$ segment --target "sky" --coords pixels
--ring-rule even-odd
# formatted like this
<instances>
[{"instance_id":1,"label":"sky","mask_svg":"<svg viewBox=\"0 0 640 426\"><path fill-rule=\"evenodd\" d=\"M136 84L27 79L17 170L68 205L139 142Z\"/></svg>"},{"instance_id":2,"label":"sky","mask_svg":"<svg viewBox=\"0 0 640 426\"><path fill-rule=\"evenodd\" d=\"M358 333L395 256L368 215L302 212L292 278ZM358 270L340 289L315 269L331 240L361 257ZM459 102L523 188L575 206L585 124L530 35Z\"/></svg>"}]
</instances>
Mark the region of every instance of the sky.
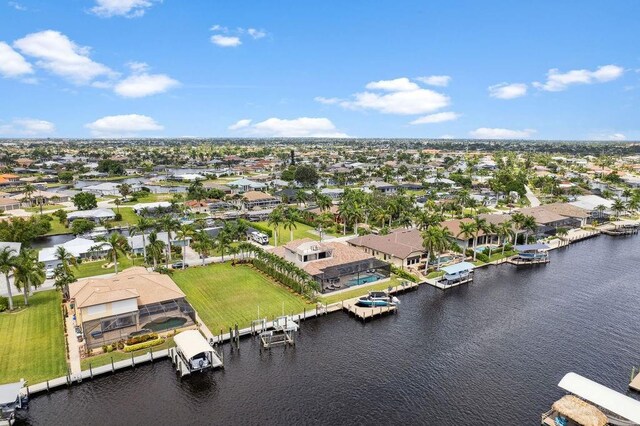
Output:
<instances>
[{"instance_id":1,"label":"sky","mask_svg":"<svg viewBox=\"0 0 640 426\"><path fill-rule=\"evenodd\" d=\"M635 0L597 1L502 1L270 0L162 0L0 0L0 137L356 137L608 140L640 140L640 33L637 29L640 2Z\"/></svg>"}]
</instances>

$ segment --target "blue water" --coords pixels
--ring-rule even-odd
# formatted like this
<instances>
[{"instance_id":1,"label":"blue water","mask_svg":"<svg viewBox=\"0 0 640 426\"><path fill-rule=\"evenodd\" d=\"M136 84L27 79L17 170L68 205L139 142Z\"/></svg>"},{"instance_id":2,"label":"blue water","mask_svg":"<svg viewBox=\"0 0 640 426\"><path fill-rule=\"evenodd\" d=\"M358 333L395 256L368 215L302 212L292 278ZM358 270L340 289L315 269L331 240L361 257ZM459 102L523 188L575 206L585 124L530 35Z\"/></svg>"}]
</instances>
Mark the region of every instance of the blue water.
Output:
<instances>
[{"instance_id":1,"label":"blue water","mask_svg":"<svg viewBox=\"0 0 640 426\"><path fill-rule=\"evenodd\" d=\"M347 284L349 287L354 286L365 284L377 281L380 279L380 276L376 274L371 274L367 275L362 275L358 278L348 280Z\"/></svg>"},{"instance_id":2,"label":"blue water","mask_svg":"<svg viewBox=\"0 0 640 426\"><path fill-rule=\"evenodd\" d=\"M342 312L303 322L294 347L260 351L257 338L242 339L239 352L224 346L225 369L178 379L169 360L157 362L33 398L28 411L21 412L21 423L36 425L179 425L300 425L386 424L471 425L539 425L541 414L565 393L556 385L566 373L573 371L635 398L640 396L627 390L632 366L640 366L640 322L637 315L640 304L640 281L637 275L640 258L640 237L618 238L602 236L551 252L550 264L519 267L507 264L476 269L473 283L442 291L429 286L399 296L402 302L398 312L363 324Z\"/></svg>"}]
</instances>

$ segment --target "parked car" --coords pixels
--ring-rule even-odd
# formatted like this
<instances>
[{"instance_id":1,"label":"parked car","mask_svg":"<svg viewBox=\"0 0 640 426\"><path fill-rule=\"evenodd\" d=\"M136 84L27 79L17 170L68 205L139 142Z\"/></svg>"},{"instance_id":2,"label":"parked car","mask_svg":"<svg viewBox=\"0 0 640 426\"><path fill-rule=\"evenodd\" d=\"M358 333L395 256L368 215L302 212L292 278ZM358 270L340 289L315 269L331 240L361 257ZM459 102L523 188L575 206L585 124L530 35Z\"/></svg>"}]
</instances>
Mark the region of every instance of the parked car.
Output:
<instances>
[{"instance_id":1,"label":"parked car","mask_svg":"<svg viewBox=\"0 0 640 426\"><path fill-rule=\"evenodd\" d=\"M184 268L187 268L188 266L188 264L187 264L182 261L177 261L171 265L173 269L183 269L183 265L184 263Z\"/></svg>"},{"instance_id":2,"label":"parked car","mask_svg":"<svg viewBox=\"0 0 640 426\"><path fill-rule=\"evenodd\" d=\"M83 340L83 335L82 330L80 326L76 326L75 328L75 332L78 342L82 342Z\"/></svg>"},{"instance_id":3,"label":"parked car","mask_svg":"<svg viewBox=\"0 0 640 426\"><path fill-rule=\"evenodd\" d=\"M45 274L46 279L53 279L54 277L55 272L54 269L50 268L48 269L46 269Z\"/></svg>"}]
</instances>

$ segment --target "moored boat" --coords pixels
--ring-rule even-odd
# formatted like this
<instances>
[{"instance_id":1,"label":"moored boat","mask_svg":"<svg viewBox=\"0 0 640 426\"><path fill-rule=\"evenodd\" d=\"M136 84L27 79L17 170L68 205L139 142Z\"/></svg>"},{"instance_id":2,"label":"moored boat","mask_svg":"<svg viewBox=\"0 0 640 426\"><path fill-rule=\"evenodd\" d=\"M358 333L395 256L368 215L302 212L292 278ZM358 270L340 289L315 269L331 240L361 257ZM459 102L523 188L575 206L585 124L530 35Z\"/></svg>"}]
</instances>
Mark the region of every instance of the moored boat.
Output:
<instances>
[{"instance_id":1,"label":"moored boat","mask_svg":"<svg viewBox=\"0 0 640 426\"><path fill-rule=\"evenodd\" d=\"M356 303L358 306L365 307L378 307L395 306L401 302L395 297L384 292L377 292L370 292L367 296L360 297Z\"/></svg>"}]
</instances>

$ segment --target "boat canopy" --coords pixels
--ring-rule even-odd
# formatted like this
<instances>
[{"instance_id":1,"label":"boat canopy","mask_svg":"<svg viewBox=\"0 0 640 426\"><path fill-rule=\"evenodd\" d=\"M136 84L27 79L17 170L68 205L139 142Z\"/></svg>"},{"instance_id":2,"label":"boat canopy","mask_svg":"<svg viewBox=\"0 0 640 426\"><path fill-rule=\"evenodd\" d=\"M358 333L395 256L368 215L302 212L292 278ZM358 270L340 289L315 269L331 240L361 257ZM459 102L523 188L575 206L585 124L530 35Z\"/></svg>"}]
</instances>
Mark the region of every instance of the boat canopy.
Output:
<instances>
[{"instance_id":1,"label":"boat canopy","mask_svg":"<svg viewBox=\"0 0 640 426\"><path fill-rule=\"evenodd\" d=\"M537 244L531 244L517 245L513 248L519 252L529 251L546 250L551 249L548 245L540 243L535 243Z\"/></svg>"},{"instance_id":2,"label":"boat canopy","mask_svg":"<svg viewBox=\"0 0 640 426\"><path fill-rule=\"evenodd\" d=\"M632 422L640 424L640 401L636 400L598 383L572 372L565 375L559 383L558 386L573 394Z\"/></svg>"},{"instance_id":3,"label":"boat canopy","mask_svg":"<svg viewBox=\"0 0 640 426\"><path fill-rule=\"evenodd\" d=\"M442 267L441 270L442 270L447 274L454 274L465 271L469 271L473 270L475 266L472 263L468 262L461 262L456 264L448 266Z\"/></svg>"},{"instance_id":4,"label":"boat canopy","mask_svg":"<svg viewBox=\"0 0 640 426\"><path fill-rule=\"evenodd\" d=\"M178 334L174 337L174 341L179 351L184 355L187 360L190 360L197 355L201 353L210 353L214 352L211 346L207 342L205 338L196 330L188 330Z\"/></svg>"},{"instance_id":5,"label":"boat canopy","mask_svg":"<svg viewBox=\"0 0 640 426\"><path fill-rule=\"evenodd\" d=\"M5 405L15 403L17 399L20 394L20 390L23 388L25 381L21 380L20 382L11 383L2 385L0 385L0 405Z\"/></svg>"}]
</instances>

